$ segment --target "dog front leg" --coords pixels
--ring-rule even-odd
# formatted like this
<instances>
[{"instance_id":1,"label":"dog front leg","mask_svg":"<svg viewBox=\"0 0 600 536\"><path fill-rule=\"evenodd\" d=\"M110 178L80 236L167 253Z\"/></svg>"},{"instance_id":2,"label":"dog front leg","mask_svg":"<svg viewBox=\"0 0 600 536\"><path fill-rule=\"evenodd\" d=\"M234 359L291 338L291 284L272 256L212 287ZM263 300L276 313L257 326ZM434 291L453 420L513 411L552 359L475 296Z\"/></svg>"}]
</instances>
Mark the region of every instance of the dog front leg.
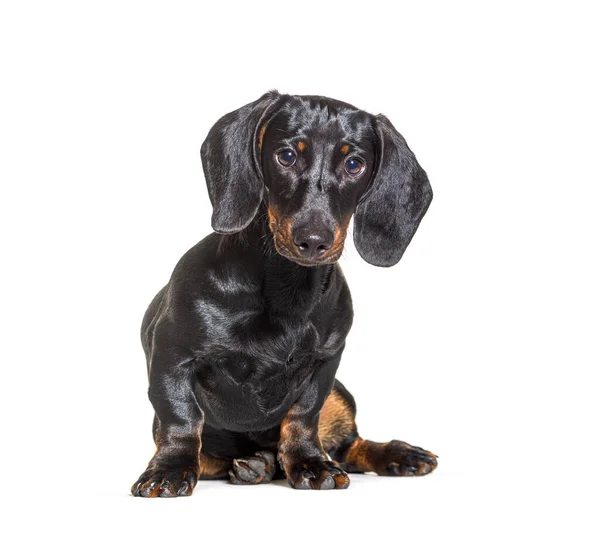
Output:
<instances>
[{"instance_id":1,"label":"dog front leg","mask_svg":"<svg viewBox=\"0 0 600 536\"><path fill-rule=\"evenodd\" d=\"M197 482L199 457L201 446L201 435L204 422L204 415L195 397L192 385L193 369L190 365L171 363L168 367L164 361L153 356L153 365L149 374L150 384L148 394L156 413L154 425L154 437L157 449L146 470L131 488L133 496L150 497L167 497L190 496Z\"/></svg>"},{"instance_id":2,"label":"dog front leg","mask_svg":"<svg viewBox=\"0 0 600 536\"><path fill-rule=\"evenodd\" d=\"M321 370L316 373L307 388L288 412L281 424L280 431L280 440L278 446L278 458L291 486L296 489L344 489L349 486L350 480L347 474L341 469L337 463L330 460L324 451L318 436L319 413L327 396L332 388L336 369L339 363L339 359L334 362L326 363Z\"/></svg>"}]
</instances>

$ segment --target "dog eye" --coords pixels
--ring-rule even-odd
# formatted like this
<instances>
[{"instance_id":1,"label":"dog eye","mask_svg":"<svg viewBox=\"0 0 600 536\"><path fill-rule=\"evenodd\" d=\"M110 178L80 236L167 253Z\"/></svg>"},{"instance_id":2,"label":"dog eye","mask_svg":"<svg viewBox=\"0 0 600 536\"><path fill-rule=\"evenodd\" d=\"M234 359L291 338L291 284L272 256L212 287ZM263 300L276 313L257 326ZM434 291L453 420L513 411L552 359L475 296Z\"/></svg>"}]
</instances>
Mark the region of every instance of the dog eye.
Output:
<instances>
[{"instance_id":1,"label":"dog eye","mask_svg":"<svg viewBox=\"0 0 600 536\"><path fill-rule=\"evenodd\" d=\"M291 167L296 161L296 156L294 152L290 150L282 150L277 155L277 159L280 164L285 167Z\"/></svg>"},{"instance_id":2,"label":"dog eye","mask_svg":"<svg viewBox=\"0 0 600 536\"><path fill-rule=\"evenodd\" d=\"M357 158L351 158L346 161L345 165L345 169L348 174L353 175L357 175L362 172L365 165L363 161Z\"/></svg>"}]
</instances>

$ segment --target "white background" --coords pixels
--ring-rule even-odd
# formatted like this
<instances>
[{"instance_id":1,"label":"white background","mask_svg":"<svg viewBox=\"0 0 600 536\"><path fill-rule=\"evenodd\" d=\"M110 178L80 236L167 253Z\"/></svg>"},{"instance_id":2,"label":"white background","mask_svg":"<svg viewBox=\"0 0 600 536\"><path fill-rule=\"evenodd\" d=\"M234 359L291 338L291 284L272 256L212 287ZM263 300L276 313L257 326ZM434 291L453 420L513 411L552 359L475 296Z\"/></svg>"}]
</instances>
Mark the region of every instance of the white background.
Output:
<instances>
[{"instance_id":1,"label":"white background","mask_svg":"<svg viewBox=\"0 0 600 536\"><path fill-rule=\"evenodd\" d=\"M359 531L411 534L598 534L598 442L599 162L598 18L588 2L302 2L191 3L117 2L5 2L0 9L0 149L2 256L2 486L4 523L14 534L56 530L62 533L215 534L352 534ZM146 395L145 361L137 332L145 309L183 253L210 231L210 208L199 159L200 144L216 119L274 87L285 93L326 95L390 117L429 174L435 195L429 211L400 265L388 270L362 262L349 239L342 263L354 297L355 321L338 376L357 398L359 430L373 440L403 439L438 453L440 466L434 474L418 480L355 476L347 492L301 493L280 484L244 488L201 481L191 499L157 500L132 499L128 491L154 452L151 436L152 409Z\"/></svg>"}]
</instances>

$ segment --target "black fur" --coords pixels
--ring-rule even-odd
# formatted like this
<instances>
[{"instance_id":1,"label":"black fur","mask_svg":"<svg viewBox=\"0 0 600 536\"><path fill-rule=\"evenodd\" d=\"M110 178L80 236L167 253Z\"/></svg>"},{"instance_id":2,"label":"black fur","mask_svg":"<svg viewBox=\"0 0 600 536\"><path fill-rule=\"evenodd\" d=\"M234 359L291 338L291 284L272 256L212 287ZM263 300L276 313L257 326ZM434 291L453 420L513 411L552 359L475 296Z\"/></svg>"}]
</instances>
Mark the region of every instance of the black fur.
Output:
<instances>
[{"instance_id":1,"label":"black fur","mask_svg":"<svg viewBox=\"0 0 600 536\"><path fill-rule=\"evenodd\" d=\"M201 148L202 161L213 209L214 232L188 251L178 263L171 278L150 305L142 324L142 340L148 363L149 396L156 413L154 433L158 451L132 490L135 496L188 495L196 481L199 452L222 459L240 458L262 450L277 451L282 421L291 413L312 439L298 438L296 453L300 460L314 455L318 446L311 443L320 410L331 389L353 316L349 290L338 265L348 221L355 212L355 243L361 255L372 264L390 267L401 258L431 200L429 181L404 141L385 117L372 115L341 102L321 97L298 97L269 92L260 99L218 120ZM287 169L277 160L278 151L292 149L298 159ZM349 158L362 159L363 172L353 177L344 168ZM303 239L324 242L320 251L305 249ZM336 238L328 249L324 236ZM158 493L158 484L167 491Z\"/></svg>"},{"instance_id":2,"label":"black fur","mask_svg":"<svg viewBox=\"0 0 600 536\"><path fill-rule=\"evenodd\" d=\"M403 138L384 115L376 115L378 143L378 167L371 187L357 206L354 222L354 242L359 253L367 262L379 266L392 266L398 263L416 231L421 220L428 208L433 196L431 187L426 174L419 164Z\"/></svg>"},{"instance_id":3,"label":"black fur","mask_svg":"<svg viewBox=\"0 0 600 536\"><path fill-rule=\"evenodd\" d=\"M264 189L256 145L258 137L256 131L262 119L281 97L275 92L270 92L254 102L224 116L213 126L201 149L202 162L210 198L214 208L211 225L218 233L236 233L248 226L255 216L263 196Z\"/></svg>"}]
</instances>

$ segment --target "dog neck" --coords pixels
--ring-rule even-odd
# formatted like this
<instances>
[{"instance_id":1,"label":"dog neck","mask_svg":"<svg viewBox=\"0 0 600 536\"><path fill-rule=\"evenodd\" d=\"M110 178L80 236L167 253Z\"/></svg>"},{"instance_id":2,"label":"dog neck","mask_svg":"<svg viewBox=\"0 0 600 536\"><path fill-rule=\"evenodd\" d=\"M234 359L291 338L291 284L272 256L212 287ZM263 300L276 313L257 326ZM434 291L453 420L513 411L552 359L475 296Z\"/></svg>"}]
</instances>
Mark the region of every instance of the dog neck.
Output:
<instances>
[{"instance_id":1,"label":"dog neck","mask_svg":"<svg viewBox=\"0 0 600 536\"><path fill-rule=\"evenodd\" d=\"M286 258L277 252L274 246L273 236L268 225L267 206L263 204L253 222L239 236L250 247L261 251L263 260L262 283L262 293L265 304L270 311L280 317L304 317L310 314L318 303L322 296L329 288L335 265L329 264L309 267L300 265Z\"/></svg>"}]
</instances>

